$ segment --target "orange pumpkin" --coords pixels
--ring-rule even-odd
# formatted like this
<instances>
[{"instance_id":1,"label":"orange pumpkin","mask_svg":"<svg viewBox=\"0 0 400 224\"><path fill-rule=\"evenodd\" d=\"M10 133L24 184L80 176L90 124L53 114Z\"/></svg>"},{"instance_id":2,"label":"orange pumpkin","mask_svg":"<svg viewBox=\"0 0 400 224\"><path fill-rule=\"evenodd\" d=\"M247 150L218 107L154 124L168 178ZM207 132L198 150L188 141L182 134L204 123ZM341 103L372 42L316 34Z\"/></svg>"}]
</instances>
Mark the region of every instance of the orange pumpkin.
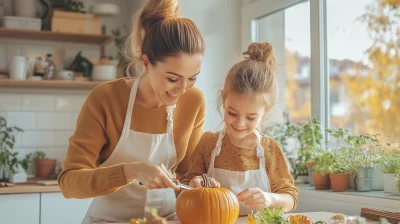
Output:
<instances>
[{"instance_id":1,"label":"orange pumpkin","mask_svg":"<svg viewBox=\"0 0 400 224\"><path fill-rule=\"evenodd\" d=\"M239 203L234 193L225 188L211 188L211 186L207 176L203 174L203 178L205 187L197 188L183 191L178 197L176 203L176 213L179 219L182 224L234 224L238 217L239 213Z\"/></svg>"}]
</instances>

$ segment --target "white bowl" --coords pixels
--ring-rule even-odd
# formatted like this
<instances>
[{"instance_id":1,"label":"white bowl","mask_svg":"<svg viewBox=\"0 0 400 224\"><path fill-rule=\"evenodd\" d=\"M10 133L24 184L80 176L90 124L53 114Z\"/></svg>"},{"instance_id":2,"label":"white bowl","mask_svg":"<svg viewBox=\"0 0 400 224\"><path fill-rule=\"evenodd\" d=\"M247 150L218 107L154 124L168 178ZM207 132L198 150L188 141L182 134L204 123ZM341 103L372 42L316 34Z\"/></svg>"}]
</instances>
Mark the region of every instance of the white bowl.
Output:
<instances>
[{"instance_id":1,"label":"white bowl","mask_svg":"<svg viewBox=\"0 0 400 224\"><path fill-rule=\"evenodd\" d=\"M98 3L100 4L95 4L91 6L91 12L96 15L101 16L115 16L119 14L120 12L120 10L118 6L114 4L102 3Z\"/></svg>"},{"instance_id":2,"label":"white bowl","mask_svg":"<svg viewBox=\"0 0 400 224\"><path fill-rule=\"evenodd\" d=\"M116 79L117 71L117 70L116 66L112 65L95 65L92 72L92 80L97 81L107 81Z\"/></svg>"}]
</instances>

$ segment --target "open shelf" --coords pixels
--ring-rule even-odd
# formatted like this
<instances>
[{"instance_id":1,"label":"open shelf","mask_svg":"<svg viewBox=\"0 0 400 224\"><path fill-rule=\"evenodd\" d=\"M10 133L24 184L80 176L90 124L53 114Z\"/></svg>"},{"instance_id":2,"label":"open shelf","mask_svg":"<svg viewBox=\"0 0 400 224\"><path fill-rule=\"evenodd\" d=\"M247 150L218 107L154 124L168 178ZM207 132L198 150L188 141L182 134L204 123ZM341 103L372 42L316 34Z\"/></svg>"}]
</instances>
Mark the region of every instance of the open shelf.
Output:
<instances>
[{"instance_id":1,"label":"open shelf","mask_svg":"<svg viewBox=\"0 0 400 224\"><path fill-rule=\"evenodd\" d=\"M102 83L102 81L84 81L62 80L22 80L4 79L0 79L0 88L17 88L50 89L92 89L96 86Z\"/></svg>"},{"instance_id":2,"label":"open shelf","mask_svg":"<svg viewBox=\"0 0 400 224\"><path fill-rule=\"evenodd\" d=\"M28 30L15 29L0 27L0 38L4 38L27 39L32 40L48 41L67 42L81 43L99 45L105 45L109 43L116 38L113 36L108 36L88 34L84 34L64 33L48 31Z\"/></svg>"}]
</instances>

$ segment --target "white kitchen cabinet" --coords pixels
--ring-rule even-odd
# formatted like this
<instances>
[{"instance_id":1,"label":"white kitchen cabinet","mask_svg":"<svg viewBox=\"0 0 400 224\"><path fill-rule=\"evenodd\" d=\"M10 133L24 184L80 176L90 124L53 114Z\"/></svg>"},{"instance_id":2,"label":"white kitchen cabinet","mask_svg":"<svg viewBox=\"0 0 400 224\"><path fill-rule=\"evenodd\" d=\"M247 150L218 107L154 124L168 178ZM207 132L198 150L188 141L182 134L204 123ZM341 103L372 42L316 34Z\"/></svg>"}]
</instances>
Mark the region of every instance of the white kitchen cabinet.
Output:
<instances>
[{"instance_id":1,"label":"white kitchen cabinet","mask_svg":"<svg viewBox=\"0 0 400 224\"><path fill-rule=\"evenodd\" d=\"M33 194L8 194L0 195L0 223L5 224L39 224L40 220L40 193L35 193Z\"/></svg>"},{"instance_id":2,"label":"white kitchen cabinet","mask_svg":"<svg viewBox=\"0 0 400 224\"><path fill-rule=\"evenodd\" d=\"M81 223L88 209L92 199L68 199L64 198L62 194L57 192L58 193L41 193L41 201L40 224L62 224Z\"/></svg>"}]
</instances>

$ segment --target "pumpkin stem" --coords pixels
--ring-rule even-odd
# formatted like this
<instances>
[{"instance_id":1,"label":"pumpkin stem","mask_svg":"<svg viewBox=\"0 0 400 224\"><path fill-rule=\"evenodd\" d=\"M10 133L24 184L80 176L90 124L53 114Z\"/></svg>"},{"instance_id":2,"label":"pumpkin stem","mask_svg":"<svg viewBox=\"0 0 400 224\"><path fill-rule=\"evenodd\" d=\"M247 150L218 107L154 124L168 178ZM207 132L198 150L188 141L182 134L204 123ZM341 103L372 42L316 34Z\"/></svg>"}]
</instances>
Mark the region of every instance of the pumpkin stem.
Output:
<instances>
[{"instance_id":1,"label":"pumpkin stem","mask_svg":"<svg viewBox=\"0 0 400 224\"><path fill-rule=\"evenodd\" d=\"M211 183L207 174L205 172L203 175L202 173L203 183L204 183L203 186L207 188L211 188L211 186L212 188Z\"/></svg>"}]
</instances>

